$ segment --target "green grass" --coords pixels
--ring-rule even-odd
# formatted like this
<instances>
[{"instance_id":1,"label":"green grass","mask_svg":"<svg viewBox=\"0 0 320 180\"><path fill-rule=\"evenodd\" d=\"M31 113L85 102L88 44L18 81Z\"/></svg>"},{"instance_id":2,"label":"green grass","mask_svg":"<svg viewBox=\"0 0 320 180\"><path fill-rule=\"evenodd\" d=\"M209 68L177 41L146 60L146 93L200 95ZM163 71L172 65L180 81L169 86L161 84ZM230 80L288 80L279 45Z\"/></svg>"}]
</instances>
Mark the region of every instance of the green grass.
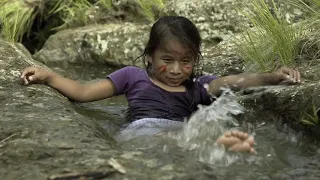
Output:
<instances>
[{"instance_id":1,"label":"green grass","mask_svg":"<svg viewBox=\"0 0 320 180\"><path fill-rule=\"evenodd\" d=\"M247 12L243 10L239 10L243 15L247 17L254 27L250 29L246 29L244 34L239 38L235 42L237 46L238 53L248 66L250 70L267 72L272 71L279 67L284 65L289 66L293 64L295 57L299 54L298 45L302 35L301 30L297 27L287 23L283 15L277 7L274 1L272 0L273 11L274 13L271 12L268 5L262 0L252 0L249 6L244 5L248 10Z\"/></svg>"},{"instance_id":2,"label":"green grass","mask_svg":"<svg viewBox=\"0 0 320 180\"><path fill-rule=\"evenodd\" d=\"M54 25L49 25L50 30L42 30L48 32L54 32L71 27L82 26L87 24L88 20L87 10L98 3L105 8L108 9L113 7L112 0L101 0L97 1L83 0L56 0L49 5L45 3L45 0L30 0L26 1L20 0L0 0L0 20L3 24L0 34L2 38L12 42L21 42L23 37L30 34L31 29L36 17L40 22L49 17L55 21ZM162 10L166 1L167 0L131 0L136 2L141 8L142 13L147 16L148 19L154 21L157 15L155 9ZM42 32L32 32L34 36ZM42 31L38 29L37 31Z\"/></svg>"},{"instance_id":3,"label":"green grass","mask_svg":"<svg viewBox=\"0 0 320 180\"><path fill-rule=\"evenodd\" d=\"M1 36L2 38L11 42L21 42L24 35L29 33L35 18L38 13L40 8L39 9L40 4L26 4L22 1L2 0L0 3L1 10L0 11L0 19L2 23L3 21L3 27L1 32Z\"/></svg>"},{"instance_id":4,"label":"green grass","mask_svg":"<svg viewBox=\"0 0 320 180\"><path fill-rule=\"evenodd\" d=\"M304 1L300 0L288 0L290 3L298 8L302 9L309 12L309 16L305 21L300 24L302 28L306 33L304 37L305 41L302 41L300 49L300 53L305 59L312 60L320 59L320 6L320 0L309 0L311 5L307 5Z\"/></svg>"},{"instance_id":5,"label":"green grass","mask_svg":"<svg viewBox=\"0 0 320 180\"><path fill-rule=\"evenodd\" d=\"M301 103L303 104L301 114L299 117L300 124L301 123L310 126L319 126L320 128L320 122L318 114L318 111L320 111L320 108L317 108L314 97L315 96L311 95L303 102Z\"/></svg>"},{"instance_id":6,"label":"green grass","mask_svg":"<svg viewBox=\"0 0 320 180\"><path fill-rule=\"evenodd\" d=\"M318 126L320 125L319 122L319 118L317 114L317 112L320 110L315 108L317 107L313 106L313 110L312 114L306 113L304 115L301 120L301 124L302 123L306 125L314 126Z\"/></svg>"},{"instance_id":7,"label":"green grass","mask_svg":"<svg viewBox=\"0 0 320 180\"><path fill-rule=\"evenodd\" d=\"M14 19L14 22L12 26L11 25L8 19L9 18L1 18L2 20L2 25L1 38L12 43L16 42L18 41L17 32L18 16L17 13ZM11 20L13 20L12 18Z\"/></svg>"},{"instance_id":8,"label":"green grass","mask_svg":"<svg viewBox=\"0 0 320 180\"><path fill-rule=\"evenodd\" d=\"M59 0L56 5L52 8L48 14L51 15L58 15L61 19L63 23L62 25L57 27L53 28L53 30L60 30L75 26L84 25L86 24L87 20L86 10L93 6L92 5L88 0L71 0L67 1L63 0Z\"/></svg>"},{"instance_id":9,"label":"green grass","mask_svg":"<svg viewBox=\"0 0 320 180\"><path fill-rule=\"evenodd\" d=\"M135 0L141 7L144 15L147 16L148 19L155 22L156 16L154 12L154 8L161 10L164 8L166 1L167 0Z\"/></svg>"},{"instance_id":10,"label":"green grass","mask_svg":"<svg viewBox=\"0 0 320 180\"><path fill-rule=\"evenodd\" d=\"M104 8L109 9L111 6L112 8L112 0L101 0L97 3L100 3Z\"/></svg>"}]
</instances>

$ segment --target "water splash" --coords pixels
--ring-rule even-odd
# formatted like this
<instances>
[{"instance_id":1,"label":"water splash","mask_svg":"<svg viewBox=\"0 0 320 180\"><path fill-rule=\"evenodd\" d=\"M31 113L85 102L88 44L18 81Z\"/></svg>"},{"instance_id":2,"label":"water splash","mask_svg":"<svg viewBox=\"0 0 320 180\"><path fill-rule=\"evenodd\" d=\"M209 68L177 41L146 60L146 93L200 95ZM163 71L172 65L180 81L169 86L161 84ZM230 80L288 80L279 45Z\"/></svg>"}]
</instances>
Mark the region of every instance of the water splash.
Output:
<instances>
[{"instance_id":1,"label":"water splash","mask_svg":"<svg viewBox=\"0 0 320 180\"><path fill-rule=\"evenodd\" d=\"M206 163L215 164L227 165L232 163L238 159L240 155L227 153L224 148L216 144L216 139L220 136L227 131L227 127L231 125L230 124L238 126L233 116L238 114L243 113L244 108L238 103L236 95L232 91L224 88L221 96L209 106L199 106L199 109L189 118L188 123L185 123L181 131L174 133L169 134L171 137L177 140L179 146L185 149L189 150L193 150L199 158L199 160Z\"/></svg>"}]
</instances>

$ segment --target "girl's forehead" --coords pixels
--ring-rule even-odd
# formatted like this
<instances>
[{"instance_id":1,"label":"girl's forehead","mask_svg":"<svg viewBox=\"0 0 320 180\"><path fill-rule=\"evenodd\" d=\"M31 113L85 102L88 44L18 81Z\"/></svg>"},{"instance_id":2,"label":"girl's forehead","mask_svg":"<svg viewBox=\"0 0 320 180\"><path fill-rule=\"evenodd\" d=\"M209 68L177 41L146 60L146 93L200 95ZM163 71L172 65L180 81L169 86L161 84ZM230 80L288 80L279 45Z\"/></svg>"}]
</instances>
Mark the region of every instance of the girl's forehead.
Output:
<instances>
[{"instance_id":1,"label":"girl's forehead","mask_svg":"<svg viewBox=\"0 0 320 180\"><path fill-rule=\"evenodd\" d=\"M192 55L192 50L187 46L181 43L178 39L174 38L170 39L166 39L160 43L160 44L157 49L164 53L171 53L183 55Z\"/></svg>"}]
</instances>

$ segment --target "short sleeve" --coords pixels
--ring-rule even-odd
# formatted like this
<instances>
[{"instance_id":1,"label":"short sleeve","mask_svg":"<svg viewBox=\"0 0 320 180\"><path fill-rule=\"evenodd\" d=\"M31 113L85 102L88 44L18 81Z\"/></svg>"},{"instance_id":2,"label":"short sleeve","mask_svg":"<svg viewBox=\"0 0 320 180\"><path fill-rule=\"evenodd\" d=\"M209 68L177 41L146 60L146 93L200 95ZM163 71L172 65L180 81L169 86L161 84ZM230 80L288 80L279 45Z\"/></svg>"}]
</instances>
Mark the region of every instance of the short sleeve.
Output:
<instances>
[{"instance_id":1,"label":"short sleeve","mask_svg":"<svg viewBox=\"0 0 320 180\"><path fill-rule=\"evenodd\" d=\"M197 78L197 80L201 86L202 85L208 84L213 80L217 78L217 77L213 75L207 75L205 76L201 76Z\"/></svg>"},{"instance_id":2,"label":"short sleeve","mask_svg":"<svg viewBox=\"0 0 320 180\"><path fill-rule=\"evenodd\" d=\"M107 76L113 83L116 89L116 95L128 94L127 93L128 91L131 87L133 83L133 80L138 71L140 71L140 68L132 66L127 66L112 73Z\"/></svg>"},{"instance_id":3,"label":"short sleeve","mask_svg":"<svg viewBox=\"0 0 320 180\"><path fill-rule=\"evenodd\" d=\"M200 104L207 105L211 104L212 103L214 99L211 97L210 96L207 91L206 86L208 86L211 81L217 78L217 76L211 75L207 75L205 76L201 76L196 79L197 84L199 88L201 101Z\"/></svg>"}]
</instances>

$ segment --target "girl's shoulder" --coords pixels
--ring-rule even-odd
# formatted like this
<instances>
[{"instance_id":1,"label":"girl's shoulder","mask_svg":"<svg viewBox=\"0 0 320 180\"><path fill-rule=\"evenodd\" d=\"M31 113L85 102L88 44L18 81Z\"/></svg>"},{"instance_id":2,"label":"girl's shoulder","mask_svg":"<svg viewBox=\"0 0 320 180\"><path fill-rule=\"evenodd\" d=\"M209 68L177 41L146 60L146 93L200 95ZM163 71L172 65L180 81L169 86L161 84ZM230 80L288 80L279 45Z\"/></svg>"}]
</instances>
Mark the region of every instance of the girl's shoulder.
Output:
<instances>
[{"instance_id":1,"label":"girl's shoulder","mask_svg":"<svg viewBox=\"0 0 320 180\"><path fill-rule=\"evenodd\" d=\"M195 82L201 85L208 84L213 80L218 78L216 77L218 76L212 75L201 75L203 76L198 76L194 78L194 82Z\"/></svg>"},{"instance_id":2,"label":"girl's shoulder","mask_svg":"<svg viewBox=\"0 0 320 180\"><path fill-rule=\"evenodd\" d=\"M120 69L121 70L125 70L131 72L142 72L146 70L137 66L127 66Z\"/></svg>"},{"instance_id":3,"label":"girl's shoulder","mask_svg":"<svg viewBox=\"0 0 320 180\"><path fill-rule=\"evenodd\" d=\"M125 79L122 80L138 81L142 79L146 79L148 77L147 74L146 70L142 68L135 66L127 66L118 70L109 76L117 75L120 76Z\"/></svg>"},{"instance_id":4,"label":"girl's shoulder","mask_svg":"<svg viewBox=\"0 0 320 180\"><path fill-rule=\"evenodd\" d=\"M125 67L124 67L120 69L119 69L113 73L111 74L118 74L124 76L135 77L139 75L142 75L146 73L146 70L142 68L135 66L127 66Z\"/></svg>"}]
</instances>

